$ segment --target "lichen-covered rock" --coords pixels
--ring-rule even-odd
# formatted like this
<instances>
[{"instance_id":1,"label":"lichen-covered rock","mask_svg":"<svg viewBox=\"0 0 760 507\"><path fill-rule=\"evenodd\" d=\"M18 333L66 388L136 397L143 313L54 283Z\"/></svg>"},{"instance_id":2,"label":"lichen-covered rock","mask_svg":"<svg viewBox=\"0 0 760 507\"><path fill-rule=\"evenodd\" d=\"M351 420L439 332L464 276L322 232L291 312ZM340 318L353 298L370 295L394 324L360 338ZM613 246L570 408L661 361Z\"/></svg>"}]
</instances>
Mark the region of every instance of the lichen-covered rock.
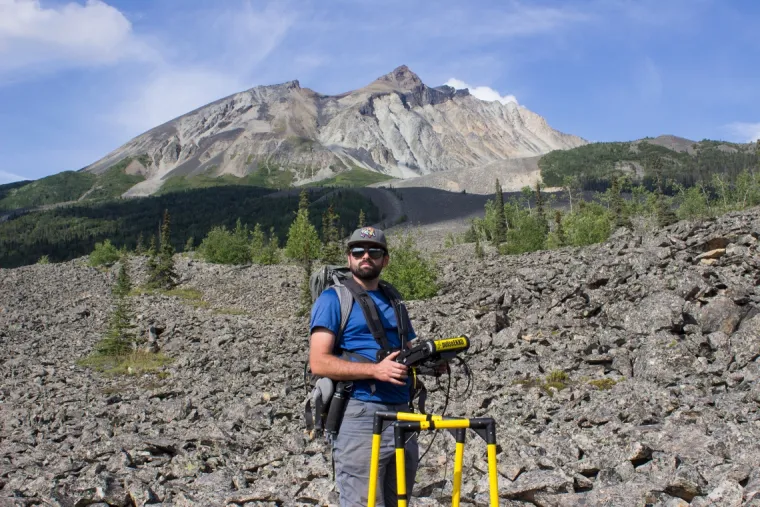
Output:
<instances>
[{"instance_id":1,"label":"lichen-covered rock","mask_svg":"<svg viewBox=\"0 0 760 507\"><path fill-rule=\"evenodd\" d=\"M421 338L469 335L474 345L464 356L473 374L470 391L462 368L454 364L446 414L496 418L501 505L575 506L580 505L755 505L760 503L760 294L759 209L700 223L681 222L649 236L621 230L605 244L504 258L489 250L482 262L473 258L471 243L445 249L429 237L420 238L421 247L438 253L443 276L440 294L431 300L408 302L414 326ZM162 294L131 295L140 337L156 329L155 345L173 360L159 375L110 376L78 365L106 331L111 304L110 290L119 266L99 271L81 260L0 271L0 505L328 505L338 503L327 446L305 434L303 420L303 367L307 352L308 320L298 316L300 270L295 266L220 266L176 256L183 289L198 290L203 301ZM453 442L448 434L422 434L419 441L431 450L422 462L415 491L422 505L450 505ZM467 502L488 502L486 444L470 431L466 442L462 492ZM430 412L440 413L446 401L447 378L427 380ZM699 254L717 248L727 249L710 267L694 261ZM136 283L145 280L145 258L129 260Z\"/></svg>"}]
</instances>

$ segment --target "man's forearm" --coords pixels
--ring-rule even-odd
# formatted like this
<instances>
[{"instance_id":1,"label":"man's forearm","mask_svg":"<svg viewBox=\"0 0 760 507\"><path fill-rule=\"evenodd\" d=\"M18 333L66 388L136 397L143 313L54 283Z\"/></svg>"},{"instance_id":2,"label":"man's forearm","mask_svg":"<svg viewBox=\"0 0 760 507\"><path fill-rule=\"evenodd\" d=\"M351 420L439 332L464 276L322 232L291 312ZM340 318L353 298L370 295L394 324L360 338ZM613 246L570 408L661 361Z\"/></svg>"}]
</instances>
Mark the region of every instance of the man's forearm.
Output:
<instances>
[{"instance_id":1,"label":"man's forearm","mask_svg":"<svg viewBox=\"0 0 760 507\"><path fill-rule=\"evenodd\" d=\"M376 365L373 363L354 362L342 359L333 355L329 355L311 363L312 372L316 375L330 378L337 381L372 379L374 378L374 369Z\"/></svg>"}]
</instances>

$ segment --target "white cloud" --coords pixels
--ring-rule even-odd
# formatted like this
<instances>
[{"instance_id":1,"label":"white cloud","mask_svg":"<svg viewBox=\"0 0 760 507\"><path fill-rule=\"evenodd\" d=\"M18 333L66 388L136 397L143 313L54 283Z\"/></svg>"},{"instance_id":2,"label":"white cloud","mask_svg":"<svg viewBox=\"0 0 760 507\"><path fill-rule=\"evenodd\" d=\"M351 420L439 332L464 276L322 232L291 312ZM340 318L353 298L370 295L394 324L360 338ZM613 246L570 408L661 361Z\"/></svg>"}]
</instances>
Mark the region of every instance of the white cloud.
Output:
<instances>
[{"instance_id":1,"label":"white cloud","mask_svg":"<svg viewBox=\"0 0 760 507\"><path fill-rule=\"evenodd\" d=\"M210 19L198 19L199 24L204 28L204 35L189 35L196 44L204 48L204 54L180 55L176 58L167 58L154 64L151 70L130 85L128 96L111 114L111 121L124 128L131 135L136 135L213 101L251 87L255 72L259 66L281 43L294 21L294 15L285 10L282 3L270 3L260 10L254 9L250 1L244 1L235 9L223 10Z\"/></svg>"},{"instance_id":2,"label":"white cloud","mask_svg":"<svg viewBox=\"0 0 760 507\"><path fill-rule=\"evenodd\" d=\"M112 120L132 134L137 134L154 127L222 97L238 92L246 88L243 81L233 76L202 68L184 69L164 67L160 69L133 90L133 94L124 101L114 112Z\"/></svg>"},{"instance_id":3,"label":"white cloud","mask_svg":"<svg viewBox=\"0 0 760 507\"><path fill-rule=\"evenodd\" d=\"M28 179L22 176L12 173L0 170L0 184L5 184Z\"/></svg>"},{"instance_id":4,"label":"white cloud","mask_svg":"<svg viewBox=\"0 0 760 507\"><path fill-rule=\"evenodd\" d=\"M538 6L513 0L501 3L497 9L476 9L466 8L442 9L428 17L411 23L412 28L429 36L454 37L458 40L481 40L485 37L494 38L512 38L554 34L568 26L592 19L589 15L567 7L550 7Z\"/></svg>"},{"instance_id":5,"label":"white cloud","mask_svg":"<svg viewBox=\"0 0 760 507\"><path fill-rule=\"evenodd\" d=\"M151 59L154 55L150 47L134 35L130 21L117 9L99 0L88 0L84 5L72 2L53 8L44 8L38 0L0 0L0 72L19 71L43 71L71 67L110 64L125 59Z\"/></svg>"},{"instance_id":6,"label":"white cloud","mask_svg":"<svg viewBox=\"0 0 760 507\"><path fill-rule=\"evenodd\" d=\"M461 80L455 78L451 78L444 84L457 89L468 89L473 96L481 100L488 101L497 101L503 104L506 104L511 102L517 104L518 102L514 95L506 95L502 96L498 91L486 86L472 86Z\"/></svg>"},{"instance_id":7,"label":"white cloud","mask_svg":"<svg viewBox=\"0 0 760 507\"><path fill-rule=\"evenodd\" d=\"M735 122L726 126L726 129L743 142L754 142L760 139L760 123Z\"/></svg>"}]
</instances>

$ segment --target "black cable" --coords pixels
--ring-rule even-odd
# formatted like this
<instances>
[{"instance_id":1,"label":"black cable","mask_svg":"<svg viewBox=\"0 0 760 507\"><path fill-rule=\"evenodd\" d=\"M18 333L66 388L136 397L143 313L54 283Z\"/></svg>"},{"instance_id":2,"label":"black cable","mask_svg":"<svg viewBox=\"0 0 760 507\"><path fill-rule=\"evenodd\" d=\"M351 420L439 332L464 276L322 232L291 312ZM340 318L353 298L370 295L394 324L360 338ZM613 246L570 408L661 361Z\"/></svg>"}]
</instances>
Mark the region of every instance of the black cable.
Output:
<instances>
[{"instance_id":1,"label":"black cable","mask_svg":"<svg viewBox=\"0 0 760 507\"><path fill-rule=\"evenodd\" d=\"M447 363L448 384L446 390L444 406L441 413L441 417L445 417L445 414L448 407L450 391L451 386L452 382L450 365ZM418 466L431 448L439 432L435 432L431 441L424 453L419 457L418 462Z\"/></svg>"}]
</instances>

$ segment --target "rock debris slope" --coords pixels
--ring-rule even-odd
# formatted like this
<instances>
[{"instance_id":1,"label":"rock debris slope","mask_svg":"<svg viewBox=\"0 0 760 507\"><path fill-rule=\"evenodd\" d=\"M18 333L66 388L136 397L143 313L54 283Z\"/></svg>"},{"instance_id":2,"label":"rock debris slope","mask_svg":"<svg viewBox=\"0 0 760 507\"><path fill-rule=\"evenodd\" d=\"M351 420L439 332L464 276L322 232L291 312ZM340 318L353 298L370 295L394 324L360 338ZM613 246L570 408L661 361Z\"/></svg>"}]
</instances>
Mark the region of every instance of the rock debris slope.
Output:
<instances>
[{"instance_id":1,"label":"rock debris slope","mask_svg":"<svg viewBox=\"0 0 760 507\"><path fill-rule=\"evenodd\" d=\"M517 104L482 101L470 95L467 90L456 90L448 86L428 87L407 66L402 66L363 88L335 96L326 96L300 86L298 80L271 86L260 86L213 102L142 134L88 167L87 171L100 173L126 157L134 158L132 168L148 178L129 191L127 195L146 195L156 191L166 178L196 174L245 176L262 168L292 171L295 183L315 181L355 167L359 167L403 178L481 165L512 158L540 155L556 149L572 148L586 143L581 138L556 131L540 116Z\"/></svg>"},{"instance_id":2,"label":"rock debris slope","mask_svg":"<svg viewBox=\"0 0 760 507\"><path fill-rule=\"evenodd\" d=\"M681 222L654 234L640 235L620 229L605 245L476 260L471 245L459 245L441 253L442 289L436 299L409 303L418 335L434 337L468 333L474 344L467 357L475 378L474 393L463 398L464 379L456 372L448 413L471 416L491 415L498 420L500 505L733 506L760 505L760 255L760 209L699 223ZM305 357L305 319L296 317L299 273L295 267L218 267L178 256L182 287L200 289L208 306L191 305L176 296L134 296L139 329L155 324L165 329L158 339L162 351L175 359L166 376L105 377L77 366L76 359L87 354L105 330L116 267L104 273L77 261L0 271L0 328L2 376L0 395L0 497L3 505L248 505L325 505L336 502L328 454L319 442L307 440L302 430L302 361ZM437 437L419 470L416 505L450 505L453 442L448 435ZM487 488L484 444L470 437L465 457L464 505L486 505ZM144 277L144 259L130 261L137 281ZM430 395L434 410L440 410L443 400L441 388Z\"/></svg>"}]
</instances>

